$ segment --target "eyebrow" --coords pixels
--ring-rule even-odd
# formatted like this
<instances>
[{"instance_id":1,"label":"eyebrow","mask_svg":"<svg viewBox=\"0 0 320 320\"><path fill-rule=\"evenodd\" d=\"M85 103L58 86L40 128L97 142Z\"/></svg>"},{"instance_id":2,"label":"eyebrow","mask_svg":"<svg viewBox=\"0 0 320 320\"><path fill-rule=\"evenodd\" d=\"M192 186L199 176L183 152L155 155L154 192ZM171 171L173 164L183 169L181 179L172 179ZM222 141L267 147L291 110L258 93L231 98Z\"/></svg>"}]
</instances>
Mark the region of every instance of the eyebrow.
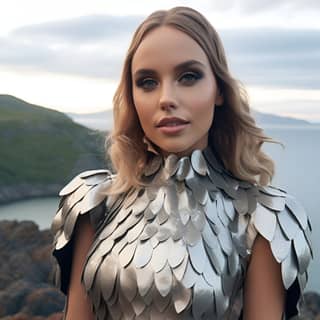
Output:
<instances>
[{"instance_id":1,"label":"eyebrow","mask_svg":"<svg viewBox=\"0 0 320 320\"><path fill-rule=\"evenodd\" d=\"M204 64L196 60L190 60L183 62L175 66L174 69L175 72L178 72L187 68L190 67L194 66L205 67ZM146 76L147 75L152 75L156 74L156 71L152 69L148 69L144 68L143 69L139 69L134 73L134 77Z\"/></svg>"}]
</instances>

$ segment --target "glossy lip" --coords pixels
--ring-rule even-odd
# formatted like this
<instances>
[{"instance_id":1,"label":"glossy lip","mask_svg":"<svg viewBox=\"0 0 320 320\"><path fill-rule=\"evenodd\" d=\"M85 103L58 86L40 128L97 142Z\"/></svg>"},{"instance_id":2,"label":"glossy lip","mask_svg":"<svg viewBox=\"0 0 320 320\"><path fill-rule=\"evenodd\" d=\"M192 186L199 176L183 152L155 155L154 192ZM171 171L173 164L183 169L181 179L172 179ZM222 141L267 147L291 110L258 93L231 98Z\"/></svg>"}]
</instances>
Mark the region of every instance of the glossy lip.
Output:
<instances>
[{"instance_id":1,"label":"glossy lip","mask_svg":"<svg viewBox=\"0 0 320 320\"><path fill-rule=\"evenodd\" d=\"M156 126L163 134L167 134L172 135L178 134L188 126L191 123L181 118L175 117L165 117L161 119Z\"/></svg>"},{"instance_id":2,"label":"glossy lip","mask_svg":"<svg viewBox=\"0 0 320 320\"><path fill-rule=\"evenodd\" d=\"M181 118L175 117L164 117L157 123L156 127L161 128L165 127L168 128L173 128L177 127L184 126L189 123L189 122ZM176 125L171 125L174 124Z\"/></svg>"}]
</instances>

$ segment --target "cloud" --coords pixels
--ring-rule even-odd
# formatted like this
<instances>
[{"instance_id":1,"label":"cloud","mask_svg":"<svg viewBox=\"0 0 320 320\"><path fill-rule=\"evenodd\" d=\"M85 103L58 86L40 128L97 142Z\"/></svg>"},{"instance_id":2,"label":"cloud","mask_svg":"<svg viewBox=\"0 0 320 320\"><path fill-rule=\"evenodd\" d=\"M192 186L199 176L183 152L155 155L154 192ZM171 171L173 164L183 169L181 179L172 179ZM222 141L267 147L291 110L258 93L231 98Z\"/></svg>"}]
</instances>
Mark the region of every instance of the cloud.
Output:
<instances>
[{"instance_id":1,"label":"cloud","mask_svg":"<svg viewBox=\"0 0 320 320\"><path fill-rule=\"evenodd\" d=\"M284 7L288 9L289 10L299 11L301 9L312 10L316 9L320 9L320 5L319 1L315 0L272 0L274 1L266 0L260 0L259 2L255 0L241 0L240 5L244 10L249 11L257 11L264 10L267 8L274 9Z\"/></svg>"},{"instance_id":2,"label":"cloud","mask_svg":"<svg viewBox=\"0 0 320 320\"><path fill-rule=\"evenodd\" d=\"M6 37L0 39L0 65L10 68L34 70L117 80L120 74L123 59L135 27L142 21L143 16L124 16L120 17L97 15L28 26L17 29ZM226 49L228 59L232 73L246 84L252 85L275 86L293 88L319 88L320 78L320 31L312 30L298 30L264 29L256 29L220 30L220 34Z\"/></svg>"},{"instance_id":3,"label":"cloud","mask_svg":"<svg viewBox=\"0 0 320 320\"><path fill-rule=\"evenodd\" d=\"M121 64L132 34L137 26L142 20L143 16L125 16L121 17L97 15L93 15L72 19L45 23L41 24L22 27L15 30L6 37L0 38L0 65L12 68L32 69L40 71L46 71L50 72L102 78L109 78L113 79L118 77L121 69Z\"/></svg>"},{"instance_id":4,"label":"cloud","mask_svg":"<svg viewBox=\"0 0 320 320\"><path fill-rule=\"evenodd\" d=\"M65 42L72 43L77 42L86 43L90 43L98 41L105 41L111 38L124 36L133 31L143 19L145 17L139 16L121 16L99 15L90 15L66 20L49 22L36 25L25 26L17 29L12 32L11 36L15 38L27 38L31 40L44 40L47 42Z\"/></svg>"},{"instance_id":5,"label":"cloud","mask_svg":"<svg viewBox=\"0 0 320 320\"><path fill-rule=\"evenodd\" d=\"M40 44L30 44L0 39L0 46L2 49L0 52L0 65L6 67L6 69L40 71L89 77L102 78L115 78L119 76L121 66L121 62L118 56L112 55L106 46L100 45L91 50L82 50L78 46L73 46L54 48Z\"/></svg>"},{"instance_id":6,"label":"cloud","mask_svg":"<svg viewBox=\"0 0 320 320\"><path fill-rule=\"evenodd\" d=\"M201 0L197 1L197 5L207 9L212 10L225 11L234 9L249 13L255 13L268 10L276 10L280 8L284 8L290 11L308 10L320 9L320 2L317 0L258 0L227 0L221 1ZM195 2L192 0L183 1L188 5L192 6Z\"/></svg>"},{"instance_id":7,"label":"cloud","mask_svg":"<svg viewBox=\"0 0 320 320\"><path fill-rule=\"evenodd\" d=\"M252 85L275 86L297 88L319 88L320 78L320 32L313 30L289 30L267 29L245 30L225 30L220 33L228 56L231 68L235 75L246 83Z\"/></svg>"}]
</instances>

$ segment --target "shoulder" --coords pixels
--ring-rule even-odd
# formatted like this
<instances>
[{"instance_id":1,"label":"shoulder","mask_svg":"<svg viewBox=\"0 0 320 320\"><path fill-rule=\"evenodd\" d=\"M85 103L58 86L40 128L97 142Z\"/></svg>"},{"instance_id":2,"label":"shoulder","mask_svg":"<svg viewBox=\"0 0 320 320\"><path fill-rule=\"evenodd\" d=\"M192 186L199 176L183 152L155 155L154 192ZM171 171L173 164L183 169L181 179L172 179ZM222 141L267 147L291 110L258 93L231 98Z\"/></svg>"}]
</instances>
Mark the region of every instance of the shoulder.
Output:
<instances>
[{"instance_id":1,"label":"shoulder","mask_svg":"<svg viewBox=\"0 0 320 320\"><path fill-rule=\"evenodd\" d=\"M304 208L298 200L291 195L280 189L270 186L266 187L259 187L256 198L256 208L251 215L251 221L256 231L269 241L271 245L278 262L281 262L287 255L289 251L289 247L286 251L282 249L282 254L279 253L277 249L280 245L280 243L296 250L297 257L299 257L300 249L298 248L301 243L305 244L310 256L312 255L311 240L310 242L311 223L307 214Z\"/></svg>"},{"instance_id":2,"label":"shoulder","mask_svg":"<svg viewBox=\"0 0 320 320\"><path fill-rule=\"evenodd\" d=\"M106 195L112 181L111 171L102 169L100 170L93 170L82 172L75 177L60 191L59 195L61 198L57 212L53 220L51 228L55 238L54 241L54 246L55 250L58 250L65 246L71 237L78 217L89 212L92 217L93 224L97 223L96 219L98 208L103 204L106 199Z\"/></svg>"},{"instance_id":3,"label":"shoulder","mask_svg":"<svg viewBox=\"0 0 320 320\"><path fill-rule=\"evenodd\" d=\"M299 235L299 231L311 231L311 226L310 221L304 208L298 200L289 194L282 190L270 186L268 187L260 187L257 194L257 208L254 213L255 218L254 221L255 226L260 233L271 242L273 240L277 230L276 231L278 225L281 229L282 233L285 238L289 240L293 240ZM268 222L268 228L264 223Z\"/></svg>"},{"instance_id":4,"label":"shoulder","mask_svg":"<svg viewBox=\"0 0 320 320\"><path fill-rule=\"evenodd\" d=\"M283 190L270 186L265 187L257 187L255 192L256 204L256 208L250 215L247 233L248 239L247 244L250 251L258 235L262 236L270 246L271 252L274 258L281 265L281 276L284 287L287 291L286 315L298 314L298 303L302 297L302 293L306 285L308 277L308 268L313 255L310 234L312 229L308 215L298 200Z\"/></svg>"},{"instance_id":5,"label":"shoulder","mask_svg":"<svg viewBox=\"0 0 320 320\"><path fill-rule=\"evenodd\" d=\"M106 214L106 208L107 192L113 180L113 176L109 170L102 169L100 170L92 170L83 172L74 177L60 192L59 195L61 198L58 209L51 225L51 231L54 237L53 244L53 250L52 254L56 258L57 262L55 266L55 284L66 294L69 283L73 249L73 237L77 221L84 215L89 215L89 220L95 231L103 220Z\"/></svg>"}]
</instances>

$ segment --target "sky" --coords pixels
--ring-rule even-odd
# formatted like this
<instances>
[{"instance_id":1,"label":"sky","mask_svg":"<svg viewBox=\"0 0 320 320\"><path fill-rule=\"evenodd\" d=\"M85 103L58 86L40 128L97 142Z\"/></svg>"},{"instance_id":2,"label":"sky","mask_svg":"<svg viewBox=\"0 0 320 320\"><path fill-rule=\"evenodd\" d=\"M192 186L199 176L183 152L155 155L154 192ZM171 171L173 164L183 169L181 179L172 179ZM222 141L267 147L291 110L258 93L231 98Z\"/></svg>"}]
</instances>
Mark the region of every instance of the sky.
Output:
<instances>
[{"instance_id":1,"label":"sky","mask_svg":"<svg viewBox=\"0 0 320 320\"><path fill-rule=\"evenodd\" d=\"M320 0L310 0L169 0L156 1L146 0L119 0L115 1L103 0L54 0L0 0L0 94L10 94L29 102L64 112L87 113L102 111L112 107L112 98L118 82L124 57L135 28L152 12L159 9L167 9L177 5L190 6L202 12L217 30L223 42L232 75L243 83L248 91L251 107L259 111L304 119L314 122L320 122Z\"/></svg>"}]
</instances>

